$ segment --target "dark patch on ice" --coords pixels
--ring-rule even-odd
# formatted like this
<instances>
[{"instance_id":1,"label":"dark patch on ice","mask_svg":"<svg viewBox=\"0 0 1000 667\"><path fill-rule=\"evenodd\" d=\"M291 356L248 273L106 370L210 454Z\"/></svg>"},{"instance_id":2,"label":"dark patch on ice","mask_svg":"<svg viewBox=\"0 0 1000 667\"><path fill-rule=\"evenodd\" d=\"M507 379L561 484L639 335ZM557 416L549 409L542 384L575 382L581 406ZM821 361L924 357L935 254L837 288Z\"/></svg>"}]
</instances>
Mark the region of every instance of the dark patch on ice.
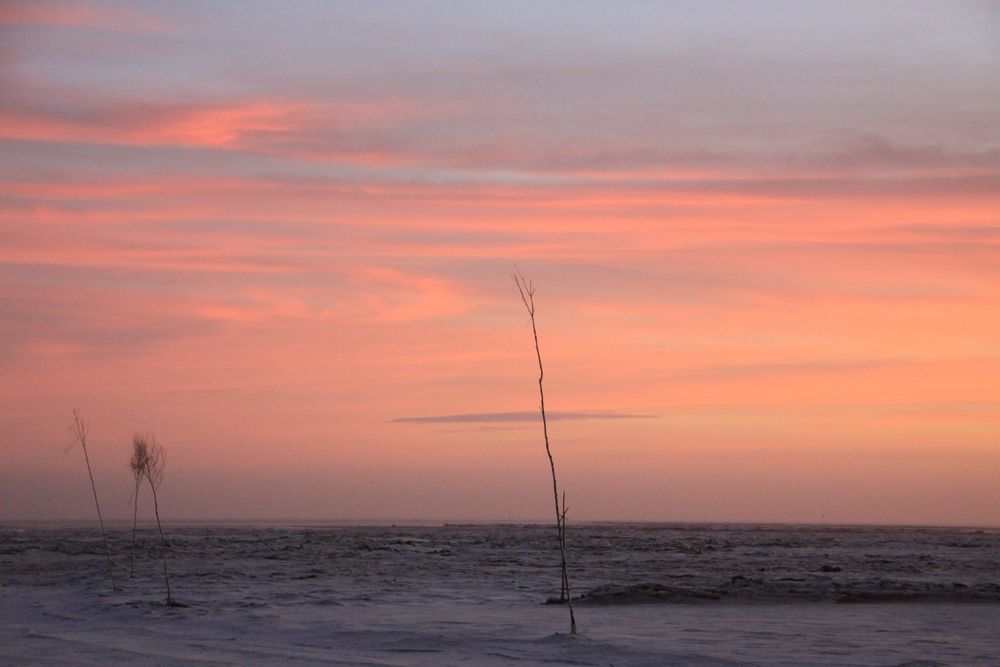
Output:
<instances>
[{"instance_id":1,"label":"dark patch on ice","mask_svg":"<svg viewBox=\"0 0 1000 667\"><path fill-rule=\"evenodd\" d=\"M741 575L735 575L727 581L716 586L680 586L654 582L630 584L606 584L594 588L573 599L576 604L616 605L662 603L685 604L710 602L747 603L795 603L806 602L849 603L993 603L1000 602L1000 587L995 584L985 584L974 587L958 582L945 584L903 580L876 580L841 582L822 577L811 579L788 577L774 579L752 578ZM544 604L565 604L564 600L549 597Z\"/></svg>"},{"instance_id":2,"label":"dark patch on ice","mask_svg":"<svg viewBox=\"0 0 1000 667\"><path fill-rule=\"evenodd\" d=\"M326 571L319 568L312 568L307 572L293 577L294 580L300 580L315 579L320 578L326 575Z\"/></svg>"},{"instance_id":3,"label":"dark patch on ice","mask_svg":"<svg viewBox=\"0 0 1000 667\"><path fill-rule=\"evenodd\" d=\"M630 585L617 585L611 584L597 587L592 589L575 599L578 603L604 605L634 604L655 603L685 603L720 600L722 596L718 592L669 586L657 583L645 583Z\"/></svg>"},{"instance_id":4,"label":"dark patch on ice","mask_svg":"<svg viewBox=\"0 0 1000 667\"><path fill-rule=\"evenodd\" d=\"M937 603L946 602L951 603L960 602L977 603L975 602L991 603L1000 602L1000 596L973 591L966 593L959 591L935 588L924 590L857 590L844 592L835 599L839 603Z\"/></svg>"},{"instance_id":5,"label":"dark patch on ice","mask_svg":"<svg viewBox=\"0 0 1000 667\"><path fill-rule=\"evenodd\" d=\"M318 606L344 606L344 603L338 601L330 598L325 598L318 600L311 603Z\"/></svg>"}]
</instances>

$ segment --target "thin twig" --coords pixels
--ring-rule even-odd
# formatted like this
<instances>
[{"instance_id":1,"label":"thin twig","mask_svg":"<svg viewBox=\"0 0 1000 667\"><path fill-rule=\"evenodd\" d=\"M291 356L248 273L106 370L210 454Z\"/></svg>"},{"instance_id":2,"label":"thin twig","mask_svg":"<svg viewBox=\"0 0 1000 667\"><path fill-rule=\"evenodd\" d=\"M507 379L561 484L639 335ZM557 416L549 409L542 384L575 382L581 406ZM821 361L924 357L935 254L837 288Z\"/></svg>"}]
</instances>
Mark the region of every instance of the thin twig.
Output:
<instances>
[{"instance_id":1,"label":"thin twig","mask_svg":"<svg viewBox=\"0 0 1000 667\"><path fill-rule=\"evenodd\" d=\"M119 590L115 579L110 544L107 536L99 503L95 482L90 464L86 441L89 430L89 426L80 416L77 410L73 410L74 423L69 427L77 442L79 442L83 451L97 511L102 538L106 553L109 576L114 592Z\"/></svg>"},{"instance_id":2,"label":"thin twig","mask_svg":"<svg viewBox=\"0 0 1000 667\"><path fill-rule=\"evenodd\" d=\"M134 509L133 520L133 524L131 538L131 547L129 571L129 577L133 579L134 575L136 548L137 511L138 505L138 498L140 487L141 478L137 476L133 496Z\"/></svg>"},{"instance_id":3,"label":"thin twig","mask_svg":"<svg viewBox=\"0 0 1000 667\"><path fill-rule=\"evenodd\" d=\"M154 510L161 539L161 553L166 589L166 601L168 605L174 605L175 602L172 596L169 579L166 560L167 546L158 510L158 501L156 491L156 486L153 482L153 478L149 477L150 486L153 492L154 504Z\"/></svg>"},{"instance_id":4,"label":"thin twig","mask_svg":"<svg viewBox=\"0 0 1000 667\"><path fill-rule=\"evenodd\" d=\"M576 635L576 625L569 585L568 571L566 559L565 521L566 517L565 504L565 494L563 498L563 505L561 509L555 467L548 434L543 381L544 377L544 369L540 349L535 318L535 306L533 298L535 291L534 285L518 271L513 274L514 281L530 319L539 372L538 382L540 399L540 409L543 425L544 442L550 466L553 488L557 534L560 551L561 579L560 602L565 601L568 605L571 624L570 633Z\"/></svg>"},{"instance_id":5,"label":"thin twig","mask_svg":"<svg viewBox=\"0 0 1000 667\"><path fill-rule=\"evenodd\" d=\"M149 450L148 441L153 439L153 435L142 435L136 434L133 439L133 453L129 463L134 476L135 485L132 498L134 506L129 577L134 577L134 569L137 541L137 512L139 495L142 481L144 479L149 462Z\"/></svg>"}]
</instances>

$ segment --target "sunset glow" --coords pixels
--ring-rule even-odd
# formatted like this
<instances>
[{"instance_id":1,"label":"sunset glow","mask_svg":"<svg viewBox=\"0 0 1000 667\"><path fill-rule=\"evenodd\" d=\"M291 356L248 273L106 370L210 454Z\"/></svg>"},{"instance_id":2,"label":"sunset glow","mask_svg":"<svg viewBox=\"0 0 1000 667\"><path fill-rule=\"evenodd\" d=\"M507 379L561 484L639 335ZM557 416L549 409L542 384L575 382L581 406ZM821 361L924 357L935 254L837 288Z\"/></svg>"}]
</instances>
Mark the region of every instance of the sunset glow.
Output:
<instances>
[{"instance_id":1,"label":"sunset glow","mask_svg":"<svg viewBox=\"0 0 1000 667\"><path fill-rule=\"evenodd\" d=\"M1000 9L973 1L926 3L425 3L2 3L0 20L0 519L88 518L93 509L79 460L65 453L74 408L91 421L91 458L111 516L129 516L129 450L133 433L152 431L170 454L164 494L176 518L529 520L549 517L551 492L537 411L537 374L529 324L510 276L518 268L535 283L552 441L573 520L754 521L1000 525Z\"/></svg>"}]
</instances>

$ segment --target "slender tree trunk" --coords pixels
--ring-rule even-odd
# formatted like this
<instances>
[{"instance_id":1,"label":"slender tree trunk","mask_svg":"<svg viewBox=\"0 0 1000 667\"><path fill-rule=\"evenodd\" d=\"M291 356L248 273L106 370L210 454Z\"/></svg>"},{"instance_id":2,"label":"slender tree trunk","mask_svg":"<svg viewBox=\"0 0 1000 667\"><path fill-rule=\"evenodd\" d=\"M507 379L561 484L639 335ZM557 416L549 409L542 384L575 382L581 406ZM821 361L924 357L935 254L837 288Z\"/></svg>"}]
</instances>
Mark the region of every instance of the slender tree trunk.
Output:
<instances>
[{"instance_id":1,"label":"slender tree trunk","mask_svg":"<svg viewBox=\"0 0 1000 667\"><path fill-rule=\"evenodd\" d=\"M98 515L102 538L105 550L109 575L112 585L113 591L117 591L118 587L114 575L110 544L106 532L96 490L96 485L93 477L86 446L84 444L83 449L87 466Z\"/></svg>"},{"instance_id":2,"label":"slender tree trunk","mask_svg":"<svg viewBox=\"0 0 1000 667\"><path fill-rule=\"evenodd\" d=\"M567 510L565 493L563 491L561 513L561 520L559 525L562 581L562 586L564 590L569 612L571 625L571 635L576 635L576 625L568 574L568 569L566 559L566 520Z\"/></svg>"},{"instance_id":3,"label":"slender tree trunk","mask_svg":"<svg viewBox=\"0 0 1000 667\"><path fill-rule=\"evenodd\" d=\"M95 481L92 473L86 441L88 428L86 424L80 417L78 412L74 410L74 422L72 429L83 450L86 464L97 511L102 538L106 554L109 576L112 586L113 592L119 591L115 578L110 545L105 528L97 494Z\"/></svg>"},{"instance_id":4,"label":"slender tree trunk","mask_svg":"<svg viewBox=\"0 0 1000 667\"><path fill-rule=\"evenodd\" d=\"M535 318L535 309L533 300L534 288L517 272L514 279L530 318L539 372L538 384L540 399L540 409L543 425L544 443L551 470L558 544L560 551L561 581L560 601L567 603L570 616L570 634L576 635L576 625L570 590L566 557L566 523L565 494L561 507L557 481L556 472L548 434L543 381L544 377L544 369L540 349Z\"/></svg>"},{"instance_id":5,"label":"slender tree trunk","mask_svg":"<svg viewBox=\"0 0 1000 667\"><path fill-rule=\"evenodd\" d=\"M566 495L564 490L562 497L562 501L560 515L559 532L562 566L562 587L564 594L566 600L570 600L571 595L569 587L568 570L565 559L566 545L566 518L568 510L566 503ZM570 603L571 620L572 618L572 608Z\"/></svg>"},{"instance_id":6,"label":"slender tree trunk","mask_svg":"<svg viewBox=\"0 0 1000 667\"><path fill-rule=\"evenodd\" d=\"M129 578L134 577L134 568L136 549L137 510L138 502L138 497L140 489L141 478L137 478L134 493L134 509L132 533Z\"/></svg>"},{"instance_id":7,"label":"slender tree trunk","mask_svg":"<svg viewBox=\"0 0 1000 667\"><path fill-rule=\"evenodd\" d=\"M155 484L149 479L154 501L154 511L161 540L161 554L167 594L166 601L168 605L174 605L174 600L172 597L169 580L167 566L166 553L167 549L165 537L159 515L158 510L158 503Z\"/></svg>"}]
</instances>

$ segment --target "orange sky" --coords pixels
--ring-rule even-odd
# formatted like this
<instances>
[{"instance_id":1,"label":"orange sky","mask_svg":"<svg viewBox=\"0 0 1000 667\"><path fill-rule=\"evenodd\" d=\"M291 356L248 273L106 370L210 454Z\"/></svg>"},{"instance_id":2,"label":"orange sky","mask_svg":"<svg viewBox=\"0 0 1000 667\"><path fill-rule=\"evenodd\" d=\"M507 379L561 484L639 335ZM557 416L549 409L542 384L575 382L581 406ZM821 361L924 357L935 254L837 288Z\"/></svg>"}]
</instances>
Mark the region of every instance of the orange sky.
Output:
<instances>
[{"instance_id":1,"label":"orange sky","mask_svg":"<svg viewBox=\"0 0 1000 667\"><path fill-rule=\"evenodd\" d=\"M689 4L670 5L431 3L422 7L301 2L281 6L16 2L0 4L0 456L0 520L91 518L89 484L67 428L76 407L91 423L91 458L109 515L129 515L129 438L153 430L169 452L163 502L177 518L545 519L550 509L529 324L510 277L517 266L535 282L553 450L573 520L783 521L1000 525L1000 94L1000 12L976 2Z\"/></svg>"}]
</instances>

